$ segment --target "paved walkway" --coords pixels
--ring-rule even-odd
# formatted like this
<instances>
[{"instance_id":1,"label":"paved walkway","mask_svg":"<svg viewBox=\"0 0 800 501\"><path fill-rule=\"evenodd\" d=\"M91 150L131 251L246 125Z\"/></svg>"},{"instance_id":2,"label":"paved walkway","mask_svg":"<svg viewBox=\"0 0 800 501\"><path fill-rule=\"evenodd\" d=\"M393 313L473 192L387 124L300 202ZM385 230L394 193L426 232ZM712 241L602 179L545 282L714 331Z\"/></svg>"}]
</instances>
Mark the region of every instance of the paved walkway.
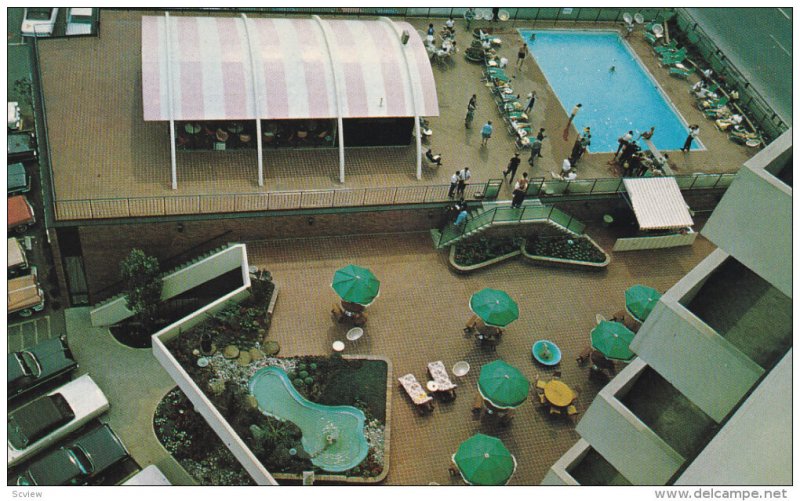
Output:
<instances>
[{"instance_id":1,"label":"paved walkway","mask_svg":"<svg viewBox=\"0 0 800 501\"><path fill-rule=\"evenodd\" d=\"M173 459L156 438L153 428L153 419L156 406L166 393L174 387L175 383L161 367L149 349L135 349L124 346L115 340L108 330L92 327L89 318L89 308L74 308L66 310L66 321L70 346L80 365L80 373L89 373L111 402L110 410L100 419L109 423L122 440L135 460L143 467L154 463L174 485L196 485L194 479Z\"/></svg>"}]
</instances>

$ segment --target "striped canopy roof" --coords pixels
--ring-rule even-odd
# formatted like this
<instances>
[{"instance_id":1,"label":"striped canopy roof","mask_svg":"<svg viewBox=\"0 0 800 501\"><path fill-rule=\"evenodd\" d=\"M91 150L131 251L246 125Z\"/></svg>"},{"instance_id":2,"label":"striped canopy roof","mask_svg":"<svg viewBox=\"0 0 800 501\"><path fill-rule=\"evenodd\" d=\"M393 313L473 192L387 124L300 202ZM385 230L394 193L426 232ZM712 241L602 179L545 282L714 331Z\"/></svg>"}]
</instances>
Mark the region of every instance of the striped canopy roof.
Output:
<instances>
[{"instance_id":1,"label":"striped canopy roof","mask_svg":"<svg viewBox=\"0 0 800 501\"><path fill-rule=\"evenodd\" d=\"M673 177L651 177L647 178L625 178L623 181L641 230L678 229L693 226L693 221L688 208L677 183Z\"/></svg>"},{"instance_id":2,"label":"striped canopy roof","mask_svg":"<svg viewBox=\"0 0 800 501\"><path fill-rule=\"evenodd\" d=\"M231 17L142 16L142 84L144 120L219 120L328 118L438 116L438 103L433 75L425 48L416 30L410 24L386 19L365 20L284 19ZM405 46L400 41L404 29L411 37Z\"/></svg>"}]
</instances>

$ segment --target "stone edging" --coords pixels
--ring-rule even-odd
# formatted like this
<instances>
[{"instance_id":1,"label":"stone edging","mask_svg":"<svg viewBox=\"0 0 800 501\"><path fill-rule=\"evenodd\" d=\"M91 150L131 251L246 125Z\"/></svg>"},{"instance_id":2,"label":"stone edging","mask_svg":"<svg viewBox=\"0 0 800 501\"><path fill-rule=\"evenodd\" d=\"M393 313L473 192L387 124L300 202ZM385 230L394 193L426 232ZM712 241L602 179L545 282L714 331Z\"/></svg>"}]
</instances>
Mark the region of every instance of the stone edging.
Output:
<instances>
[{"instance_id":1,"label":"stone edging","mask_svg":"<svg viewBox=\"0 0 800 501\"><path fill-rule=\"evenodd\" d=\"M342 358L349 360L377 360L385 362L387 366L386 397L386 407L384 437L384 458L383 469L380 475L376 477L350 477L341 475L329 474L315 475L315 480L333 482L343 482L357 484L376 484L382 482L388 474L389 470L391 427L391 419L392 376L392 365L390 360L386 357L367 355L342 355ZM302 475L290 473L272 473L273 478L277 480L302 480Z\"/></svg>"},{"instance_id":2,"label":"stone edging","mask_svg":"<svg viewBox=\"0 0 800 501\"><path fill-rule=\"evenodd\" d=\"M274 308L275 307L278 295L279 289L278 285L273 280L274 289L268 306L267 311L270 316L272 316Z\"/></svg>"},{"instance_id":3,"label":"stone edging","mask_svg":"<svg viewBox=\"0 0 800 501\"><path fill-rule=\"evenodd\" d=\"M516 250L510 253L499 256L477 264L473 265L462 266L455 263L456 243L450 247L448 262L454 270L460 273L468 273L503 261L519 255L522 251Z\"/></svg>"},{"instance_id":4,"label":"stone edging","mask_svg":"<svg viewBox=\"0 0 800 501\"><path fill-rule=\"evenodd\" d=\"M578 269L594 269L598 270L607 267L611 261L611 256L607 253L592 239L587 235L580 235L587 239L599 250L606 256L606 259L600 263L581 261L576 260L534 255L527 253L525 249L526 243L522 244L520 250L523 257L532 264L539 265Z\"/></svg>"}]
</instances>

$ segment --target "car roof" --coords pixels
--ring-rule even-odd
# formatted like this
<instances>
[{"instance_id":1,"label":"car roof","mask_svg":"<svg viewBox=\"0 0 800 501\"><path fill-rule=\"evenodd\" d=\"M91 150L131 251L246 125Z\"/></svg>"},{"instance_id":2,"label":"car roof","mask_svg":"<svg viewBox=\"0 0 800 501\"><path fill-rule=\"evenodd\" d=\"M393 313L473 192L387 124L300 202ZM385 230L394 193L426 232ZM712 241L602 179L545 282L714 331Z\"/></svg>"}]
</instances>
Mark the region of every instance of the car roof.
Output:
<instances>
[{"instance_id":1,"label":"car roof","mask_svg":"<svg viewBox=\"0 0 800 501\"><path fill-rule=\"evenodd\" d=\"M7 218L9 226L28 221L32 218L33 214L25 196L21 195L8 197L8 211Z\"/></svg>"},{"instance_id":2,"label":"car roof","mask_svg":"<svg viewBox=\"0 0 800 501\"><path fill-rule=\"evenodd\" d=\"M124 446L116 435L106 423L77 439L73 443L74 447L79 447L90 459L95 470L93 474L100 472L124 458L128 456L128 452Z\"/></svg>"},{"instance_id":3,"label":"car roof","mask_svg":"<svg viewBox=\"0 0 800 501\"><path fill-rule=\"evenodd\" d=\"M66 449L62 448L56 450L30 465L26 472L27 476L37 485L43 486L52 485L63 485L67 484L74 478L81 476L82 472L69 453Z\"/></svg>"}]
</instances>

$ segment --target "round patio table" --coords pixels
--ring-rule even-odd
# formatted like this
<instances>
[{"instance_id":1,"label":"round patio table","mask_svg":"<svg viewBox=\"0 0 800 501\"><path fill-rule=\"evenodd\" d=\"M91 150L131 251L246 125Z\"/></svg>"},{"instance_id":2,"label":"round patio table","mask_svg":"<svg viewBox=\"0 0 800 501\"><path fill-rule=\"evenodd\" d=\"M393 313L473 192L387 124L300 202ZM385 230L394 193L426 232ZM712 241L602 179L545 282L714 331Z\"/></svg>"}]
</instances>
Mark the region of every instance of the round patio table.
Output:
<instances>
[{"instance_id":1,"label":"round patio table","mask_svg":"<svg viewBox=\"0 0 800 501\"><path fill-rule=\"evenodd\" d=\"M565 407L571 404L575 397L573 390L566 384L558 380L552 380L545 385L544 390L544 395L547 401L552 405L558 407Z\"/></svg>"}]
</instances>

